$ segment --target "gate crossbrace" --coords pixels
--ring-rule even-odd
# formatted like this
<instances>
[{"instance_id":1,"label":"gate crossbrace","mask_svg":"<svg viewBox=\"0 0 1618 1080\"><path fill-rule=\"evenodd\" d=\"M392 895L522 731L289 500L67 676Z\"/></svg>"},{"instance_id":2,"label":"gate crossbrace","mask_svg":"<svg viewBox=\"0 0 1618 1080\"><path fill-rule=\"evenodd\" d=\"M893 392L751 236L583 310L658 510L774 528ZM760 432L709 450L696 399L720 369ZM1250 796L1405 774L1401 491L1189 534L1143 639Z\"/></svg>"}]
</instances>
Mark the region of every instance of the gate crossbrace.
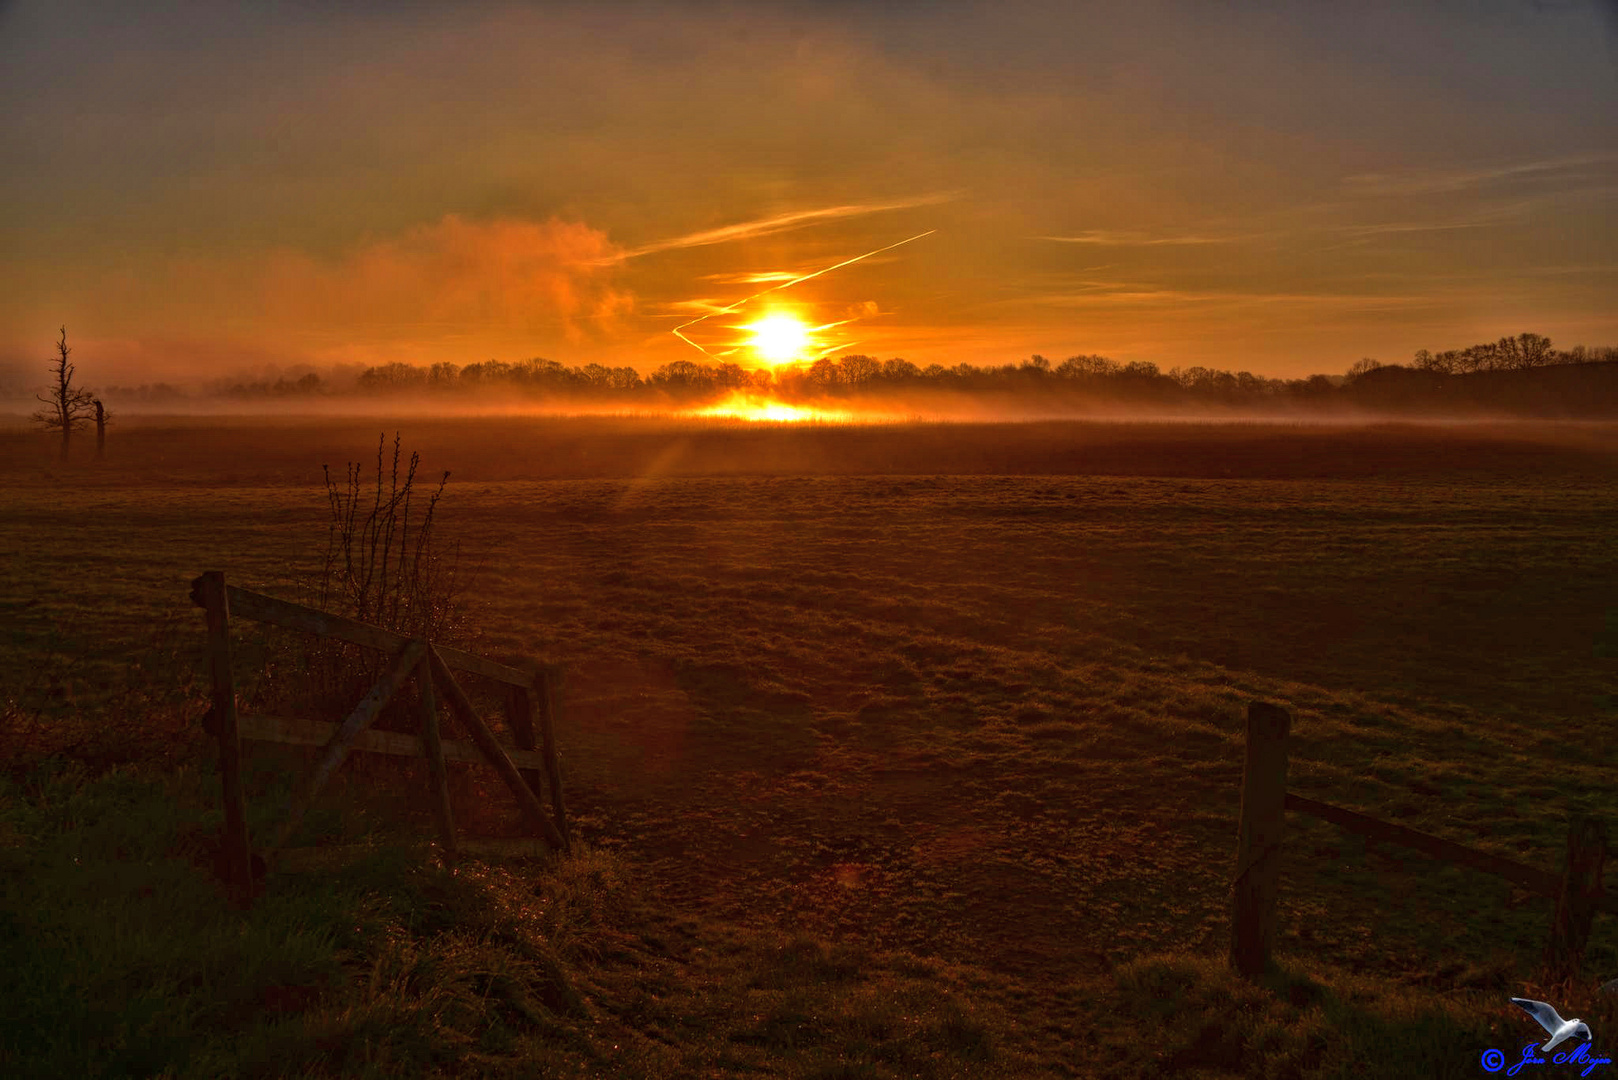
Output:
<instances>
[{"instance_id":1,"label":"gate crossbrace","mask_svg":"<svg viewBox=\"0 0 1618 1080\"><path fill-rule=\"evenodd\" d=\"M286 820L266 857L267 862L287 843L305 815L314 798L345 759L357 736L372 723L422 660L428 648L425 640L413 639L404 648L350 715L344 720L325 747L320 760L304 785L289 798Z\"/></svg>"},{"instance_id":2,"label":"gate crossbrace","mask_svg":"<svg viewBox=\"0 0 1618 1080\"><path fill-rule=\"evenodd\" d=\"M543 837L553 850L568 851L570 846L555 824L551 822L535 794L477 712L435 648L429 645L426 650L434 679L463 726L490 763L499 773L528 819L540 828Z\"/></svg>"}]
</instances>

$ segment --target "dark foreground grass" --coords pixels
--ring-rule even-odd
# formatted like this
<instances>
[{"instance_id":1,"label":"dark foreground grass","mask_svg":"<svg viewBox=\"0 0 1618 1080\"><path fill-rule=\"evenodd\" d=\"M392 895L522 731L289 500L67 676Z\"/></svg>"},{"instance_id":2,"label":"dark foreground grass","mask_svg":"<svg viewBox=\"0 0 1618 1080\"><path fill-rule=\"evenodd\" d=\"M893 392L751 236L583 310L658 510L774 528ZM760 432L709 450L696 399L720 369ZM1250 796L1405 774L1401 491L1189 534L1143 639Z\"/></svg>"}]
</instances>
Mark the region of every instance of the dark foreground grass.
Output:
<instances>
[{"instance_id":1,"label":"dark foreground grass","mask_svg":"<svg viewBox=\"0 0 1618 1080\"><path fill-rule=\"evenodd\" d=\"M373 836L371 848L310 873L279 874L248 913L227 904L213 872L216 779L205 770L121 768L92 778L81 767L50 765L0 785L0 942L8 967L0 986L0 1073L9 1077L550 1076L654 1076L769 1071L806 1076L1022 1075L1030 1062L1000 1039L1015 1026L991 1001L972 1002L958 972L912 957L867 953L786 935L741 935L660 918L638 898L619 859L583 847L568 858L501 866L472 862L452 872L439 868L422 848Z\"/></svg>"},{"instance_id":2,"label":"dark foreground grass","mask_svg":"<svg viewBox=\"0 0 1618 1080\"><path fill-rule=\"evenodd\" d=\"M16 1076L141 1076L422 1075L459 1062L500 1059L537 1032L567 1033L560 1025L583 1010L565 966L580 954L599 950L605 908L614 903L619 872L613 860L586 853L554 868L514 907L514 885L478 867L452 874L430 868L417 851L387 846L325 874L283 877L246 916L225 904L211 868L217 816L211 778L190 769L157 773L122 768L92 780L75 769L47 769L4 789L6 871L0 913L10 973L4 982L5 1074Z\"/></svg>"},{"instance_id":3,"label":"dark foreground grass","mask_svg":"<svg viewBox=\"0 0 1618 1080\"><path fill-rule=\"evenodd\" d=\"M49 766L0 787L0 940L8 965L0 987L0 1069L9 1077L637 1076L942 1077L1043 1075L1340 1077L1473 1076L1487 1046L1518 1058L1525 1027L1485 992L1436 994L1283 954L1277 974L1256 984L1237 979L1219 957L1143 955L1106 976L1073 979L1054 1002L1034 1005L1027 986L969 967L782 932L742 932L724 924L664 918L644 902L619 859L589 850L549 862L439 869L421 849L384 841L317 874L283 874L247 914L229 906L210 871L214 778L204 769L118 769L94 778L78 767ZM1618 1022L1612 999L1593 1000L1586 989L1563 1002L1595 1026Z\"/></svg>"}]
</instances>

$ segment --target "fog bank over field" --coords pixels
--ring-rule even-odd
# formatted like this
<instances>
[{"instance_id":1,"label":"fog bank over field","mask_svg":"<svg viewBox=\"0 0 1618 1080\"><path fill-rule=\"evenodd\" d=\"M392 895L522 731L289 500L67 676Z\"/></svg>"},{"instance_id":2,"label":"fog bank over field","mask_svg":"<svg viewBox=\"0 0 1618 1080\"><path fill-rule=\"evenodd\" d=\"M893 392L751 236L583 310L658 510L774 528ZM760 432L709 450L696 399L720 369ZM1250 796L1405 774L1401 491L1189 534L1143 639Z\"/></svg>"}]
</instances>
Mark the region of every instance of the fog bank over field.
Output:
<instances>
[{"instance_id":1,"label":"fog bank over field","mask_svg":"<svg viewBox=\"0 0 1618 1080\"><path fill-rule=\"evenodd\" d=\"M1409 366L1362 360L1343 375L1281 379L1195 367L1165 371L1146 363L1119 364L1101 356L1075 356L1055 364L1038 354L1019 364L920 368L906 361L854 355L770 369L676 361L643 376L633 368L570 367L548 360L420 367L398 363L377 367L261 369L244 377L187 385L104 386L90 391L127 421L143 416L469 417L482 416L564 416L663 417L835 423L923 421L996 422L1066 419L1330 422L1417 419L1431 422L1519 418L1600 420L1618 417L1618 362L1611 348L1554 352L1546 339L1526 334L1491 345L1435 355L1422 350ZM22 425L36 404L12 375L0 389L0 424Z\"/></svg>"},{"instance_id":2,"label":"fog bank over field","mask_svg":"<svg viewBox=\"0 0 1618 1080\"><path fill-rule=\"evenodd\" d=\"M1401 481L1415 477L1567 476L1611 482L1618 478L1618 422L1513 421L1452 424L1350 421L1076 421L867 423L757 423L731 418L323 416L251 417L135 417L112 431L105 460L93 462L85 445L63 466L48 435L15 430L0 433L0 467L12 483L57 485L70 473L75 484L115 486L174 483L218 487L277 485L320 486L323 466L339 472L352 460L374 470L379 440L400 433L404 445L420 452L424 470L450 470L452 490L466 483L595 478L636 484L668 477L753 477L765 482L832 476L1129 476Z\"/></svg>"}]
</instances>

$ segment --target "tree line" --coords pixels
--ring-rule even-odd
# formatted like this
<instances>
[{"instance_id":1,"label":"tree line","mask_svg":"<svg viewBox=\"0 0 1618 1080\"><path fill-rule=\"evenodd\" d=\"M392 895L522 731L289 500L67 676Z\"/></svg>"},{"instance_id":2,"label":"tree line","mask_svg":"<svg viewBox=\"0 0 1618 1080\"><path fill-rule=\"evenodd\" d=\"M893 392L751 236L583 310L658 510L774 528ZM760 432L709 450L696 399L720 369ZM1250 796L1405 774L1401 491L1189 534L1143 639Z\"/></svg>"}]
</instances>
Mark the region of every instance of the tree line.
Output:
<instances>
[{"instance_id":1,"label":"tree line","mask_svg":"<svg viewBox=\"0 0 1618 1080\"><path fill-rule=\"evenodd\" d=\"M1081 411L1089 404L1160 408L1285 409L1367 406L1385 410L1475 408L1586 414L1618 412L1618 347L1557 349L1545 335L1525 333L1461 349L1417 351L1409 364L1385 364L1367 357L1339 375L1280 378L1194 366L1164 369L1146 360L1121 363L1100 355L1074 355L1056 363L1040 355L1007 365L917 365L905 359L852 354L768 370L722 361L676 360L644 375L630 366L569 365L546 359L417 365L399 362L371 366L339 381L310 371L296 377L214 384L215 397L292 401L360 394L368 396L414 394L515 397L529 400L649 408L701 406L740 393L798 403L829 399L939 400L949 397ZM34 420L67 440L101 408L97 397L73 384L64 327L52 369L57 381ZM188 396L176 386L159 384L134 388L110 387L109 396L154 406ZM98 444L104 436L107 412L97 422Z\"/></svg>"},{"instance_id":2,"label":"tree line","mask_svg":"<svg viewBox=\"0 0 1618 1080\"><path fill-rule=\"evenodd\" d=\"M983 366L968 364L919 366L905 359L852 354L769 370L747 368L732 362L672 361L644 375L630 366L568 365L542 358L511 362L416 365L398 362L364 368L351 387L364 394L499 394L532 398L656 405L692 405L720 400L739 392L799 403L832 398L873 398L947 394L1032 401L1079 402L1085 399L1143 404L1244 407L1306 403L1356 404L1373 385L1385 406L1389 386L1404 385L1415 399L1431 395L1432 379L1399 383L1400 372L1442 377L1618 363L1618 347L1555 349L1545 335L1525 333L1462 349L1416 352L1408 366L1363 359L1338 376L1320 374L1288 379L1195 366L1163 369L1147 361L1121 363L1099 355L1074 355L1056 363L1039 354L1019 363ZM224 390L233 396L282 398L351 392L307 373L297 380L234 384Z\"/></svg>"}]
</instances>

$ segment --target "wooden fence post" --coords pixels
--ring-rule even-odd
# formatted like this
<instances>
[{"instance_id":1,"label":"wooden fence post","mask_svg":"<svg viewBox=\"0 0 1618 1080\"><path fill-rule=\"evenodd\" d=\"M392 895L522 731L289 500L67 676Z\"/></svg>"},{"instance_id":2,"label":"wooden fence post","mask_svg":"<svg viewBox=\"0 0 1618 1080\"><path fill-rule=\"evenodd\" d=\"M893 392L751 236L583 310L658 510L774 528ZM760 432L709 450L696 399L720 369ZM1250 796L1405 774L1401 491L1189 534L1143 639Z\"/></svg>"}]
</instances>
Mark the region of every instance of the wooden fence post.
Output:
<instances>
[{"instance_id":1,"label":"wooden fence post","mask_svg":"<svg viewBox=\"0 0 1618 1080\"><path fill-rule=\"evenodd\" d=\"M549 792L555 819L562 838L564 851L570 851L571 835L565 808L559 759L554 727L560 678L556 668L547 666L539 673L535 686L539 700L538 714L541 733L542 751L548 777Z\"/></svg>"},{"instance_id":2,"label":"wooden fence post","mask_svg":"<svg viewBox=\"0 0 1618 1080\"><path fill-rule=\"evenodd\" d=\"M1545 954L1546 965L1555 976L1570 978L1576 976L1596 911L1601 902L1603 889L1602 876L1606 851L1606 832L1603 821L1577 814L1570 822L1565 872L1553 922L1551 939Z\"/></svg>"},{"instance_id":3,"label":"wooden fence post","mask_svg":"<svg viewBox=\"0 0 1618 1080\"><path fill-rule=\"evenodd\" d=\"M532 752L537 749L534 725L534 709L529 689L517 686L508 686L506 700L506 719L518 749ZM519 773L528 784L536 797L541 797L543 790L540 770L532 768L520 768Z\"/></svg>"},{"instance_id":4,"label":"wooden fence post","mask_svg":"<svg viewBox=\"0 0 1618 1080\"><path fill-rule=\"evenodd\" d=\"M1236 874L1233 884L1231 963L1242 976L1256 976L1268 969L1274 936L1280 848L1284 818L1288 739L1291 717L1285 709L1267 702L1251 702L1247 718L1247 737Z\"/></svg>"},{"instance_id":5,"label":"wooden fence post","mask_svg":"<svg viewBox=\"0 0 1618 1080\"><path fill-rule=\"evenodd\" d=\"M225 821L221 852L221 865L228 890L238 904L250 903L254 890L252 856L246 820L245 797L241 775L241 753L230 650L228 600L223 572L210 570L192 581L192 601L205 608L208 633L208 661L212 687L213 727L218 741L223 804Z\"/></svg>"},{"instance_id":6,"label":"wooden fence post","mask_svg":"<svg viewBox=\"0 0 1618 1080\"><path fill-rule=\"evenodd\" d=\"M423 649L423 657L416 667L416 677L419 693L423 753L428 763L436 817L446 864L452 865L458 861L459 855L448 788L447 773L438 720L436 700L430 664Z\"/></svg>"}]
</instances>

